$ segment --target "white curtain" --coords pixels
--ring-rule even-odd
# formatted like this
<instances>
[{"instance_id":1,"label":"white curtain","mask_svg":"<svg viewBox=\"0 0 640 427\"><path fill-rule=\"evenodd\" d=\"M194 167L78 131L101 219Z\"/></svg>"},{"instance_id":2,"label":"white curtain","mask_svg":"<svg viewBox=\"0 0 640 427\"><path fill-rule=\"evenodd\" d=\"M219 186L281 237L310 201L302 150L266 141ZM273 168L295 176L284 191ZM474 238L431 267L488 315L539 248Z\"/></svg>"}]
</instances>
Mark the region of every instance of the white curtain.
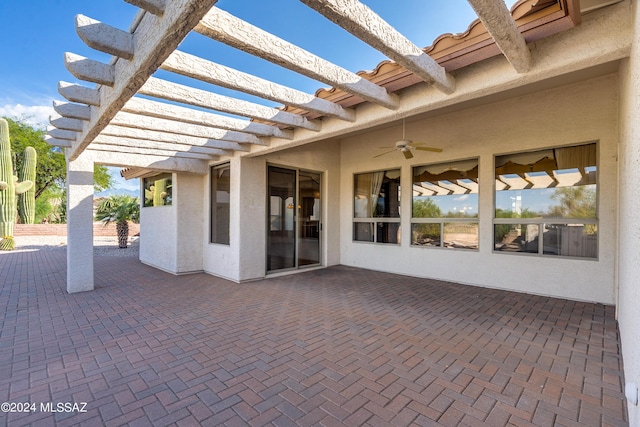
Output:
<instances>
[{"instance_id":1,"label":"white curtain","mask_svg":"<svg viewBox=\"0 0 640 427\"><path fill-rule=\"evenodd\" d=\"M378 199L385 174L383 170L380 172L372 172L371 175L370 187L369 196L370 194L368 211L369 217L374 217Z\"/></svg>"}]
</instances>

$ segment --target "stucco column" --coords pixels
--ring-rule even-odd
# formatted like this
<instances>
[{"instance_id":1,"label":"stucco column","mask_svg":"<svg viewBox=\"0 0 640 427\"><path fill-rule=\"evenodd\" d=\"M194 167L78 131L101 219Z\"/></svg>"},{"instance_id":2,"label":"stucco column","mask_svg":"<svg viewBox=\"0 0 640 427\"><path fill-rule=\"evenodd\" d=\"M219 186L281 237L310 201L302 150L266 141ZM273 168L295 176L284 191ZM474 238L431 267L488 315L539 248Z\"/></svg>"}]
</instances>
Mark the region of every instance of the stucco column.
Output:
<instances>
[{"instance_id":1,"label":"stucco column","mask_svg":"<svg viewBox=\"0 0 640 427\"><path fill-rule=\"evenodd\" d=\"M629 59L623 61L620 68L621 84L620 94L621 99L620 116L621 117L619 198L618 300L617 313L622 345L622 354L624 362L624 388L629 386L630 392L637 392L640 386L640 342L637 338L640 334L640 245L640 220L638 216L640 209L640 195L637 188L638 167L640 166L640 88L638 84L640 80L640 6L636 0L634 7L634 42ZM640 426L640 406L637 401L627 401L630 426Z\"/></svg>"},{"instance_id":2,"label":"stucco column","mask_svg":"<svg viewBox=\"0 0 640 427\"><path fill-rule=\"evenodd\" d=\"M94 286L93 241L93 183L94 161L84 153L75 160L71 161L67 160L67 291L70 293L93 290Z\"/></svg>"}]
</instances>

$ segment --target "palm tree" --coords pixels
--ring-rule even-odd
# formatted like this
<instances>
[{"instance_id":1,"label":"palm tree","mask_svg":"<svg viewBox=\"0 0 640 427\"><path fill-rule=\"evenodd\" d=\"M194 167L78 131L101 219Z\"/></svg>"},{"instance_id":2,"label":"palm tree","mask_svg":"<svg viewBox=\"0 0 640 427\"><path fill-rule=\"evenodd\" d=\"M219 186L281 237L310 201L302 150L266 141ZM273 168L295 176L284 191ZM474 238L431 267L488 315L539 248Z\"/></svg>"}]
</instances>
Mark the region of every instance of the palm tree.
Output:
<instances>
[{"instance_id":1,"label":"palm tree","mask_svg":"<svg viewBox=\"0 0 640 427\"><path fill-rule=\"evenodd\" d=\"M128 232L128 222L131 221L135 223L139 223L140 206L138 198L126 195L113 195L102 200L97 208L95 216L97 220L104 222L105 226L111 222L115 222L118 238L119 248L127 248Z\"/></svg>"}]
</instances>

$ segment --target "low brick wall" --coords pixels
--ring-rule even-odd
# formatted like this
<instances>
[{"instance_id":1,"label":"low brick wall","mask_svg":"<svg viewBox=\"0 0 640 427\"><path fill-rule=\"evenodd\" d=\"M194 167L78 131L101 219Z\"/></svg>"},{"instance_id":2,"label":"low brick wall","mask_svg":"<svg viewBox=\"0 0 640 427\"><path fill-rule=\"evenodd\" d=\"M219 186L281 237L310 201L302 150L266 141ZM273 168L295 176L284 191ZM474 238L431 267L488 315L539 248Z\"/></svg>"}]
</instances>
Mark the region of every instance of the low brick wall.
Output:
<instances>
[{"instance_id":1,"label":"low brick wall","mask_svg":"<svg viewBox=\"0 0 640 427\"><path fill-rule=\"evenodd\" d=\"M15 224L14 231L14 236L67 236L67 224ZM93 236L103 236L108 237L117 235L116 230L116 225L112 223L106 226L101 222L96 222L93 226ZM140 225L138 224L129 223L129 237L138 234L140 230Z\"/></svg>"}]
</instances>

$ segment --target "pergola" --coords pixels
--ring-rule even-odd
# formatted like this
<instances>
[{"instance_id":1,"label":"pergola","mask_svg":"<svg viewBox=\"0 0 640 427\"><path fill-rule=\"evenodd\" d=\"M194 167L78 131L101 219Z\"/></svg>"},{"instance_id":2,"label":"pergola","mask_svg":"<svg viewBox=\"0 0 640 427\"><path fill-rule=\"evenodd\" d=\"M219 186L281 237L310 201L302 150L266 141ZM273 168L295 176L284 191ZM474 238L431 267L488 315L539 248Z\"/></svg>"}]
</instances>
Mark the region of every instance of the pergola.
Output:
<instances>
[{"instance_id":1,"label":"pergola","mask_svg":"<svg viewBox=\"0 0 640 427\"><path fill-rule=\"evenodd\" d=\"M388 57L371 72L355 72L345 69L216 7L217 0L125 0L141 9L127 32L79 14L76 18L77 35L90 47L113 56L109 64L66 52L65 64L72 75L90 85L60 82L58 91L69 102L53 102L59 117L50 117L49 144L64 148L68 163L69 242L67 255L70 263L83 259L92 266L85 249L91 245L92 172L94 163L127 167L127 177L136 177L152 171L207 173L210 162L236 156L255 156L349 134L477 99L618 60L628 55L629 44L619 45L615 34L602 34L600 25L583 25L572 56L562 49L551 49L542 53L530 51L529 44L578 25L583 12L617 2L602 0L520 0L509 11L503 0L468 0L478 17L463 34L443 34L427 48L420 48L359 0L302 0L300 1ZM330 87L312 94L179 50L180 44L191 31L286 68ZM264 104L224 95L169 80L165 76L180 75L211 85L249 94L265 100ZM93 268L68 271L69 291L93 289ZM501 54L505 59L491 79L471 65Z\"/></svg>"},{"instance_id":2,"label":"pergola","mask_svg":"<svg viewBox=\"0 0 640 427\"><path fill-rule=\"evenodd\" d=\"M58 92L70 102L54 102L54 108L61 117L52 117L48 140L50 144L66 148L68 158L73 161L84 151L97 152L104 163L127 166L148 167L159 161L157 168L200 172L207 161L236 153L257 153L324 139L352 130L371 126L371 116L360 118L356 108L365 102L378 110L375 122L396 120L416 109L404 104L397 91L420 82L427 82L432 104L451 103L456 97L456 79L452 72L491 56L503 53L515 71L513 78L530 70L532 62L527 43L576 25L579 20L578 0L521 0L509 12L503 0L468 0L479 17L464 34L442 36L431 46L424 49L415 45L369 8L356 0L300 0L305 4L391 59L378 65L375 71L354 73L275 36L216 7L216 0L125 0L141 8L129 31L124 31L82 15L76 17L78 36L92 48L114 56L108 64L70 53L65 53L65 63L69 71L80 80L95 83L95 88L61 81ZM191 31L270 61L332 87L310 94L181 51L177 47ZM282 104L283 108L275 108L168 81L153 75L159 69L182 75ZM161 160L174 159L173 169Z\"/></svg>"}]
</instances>

